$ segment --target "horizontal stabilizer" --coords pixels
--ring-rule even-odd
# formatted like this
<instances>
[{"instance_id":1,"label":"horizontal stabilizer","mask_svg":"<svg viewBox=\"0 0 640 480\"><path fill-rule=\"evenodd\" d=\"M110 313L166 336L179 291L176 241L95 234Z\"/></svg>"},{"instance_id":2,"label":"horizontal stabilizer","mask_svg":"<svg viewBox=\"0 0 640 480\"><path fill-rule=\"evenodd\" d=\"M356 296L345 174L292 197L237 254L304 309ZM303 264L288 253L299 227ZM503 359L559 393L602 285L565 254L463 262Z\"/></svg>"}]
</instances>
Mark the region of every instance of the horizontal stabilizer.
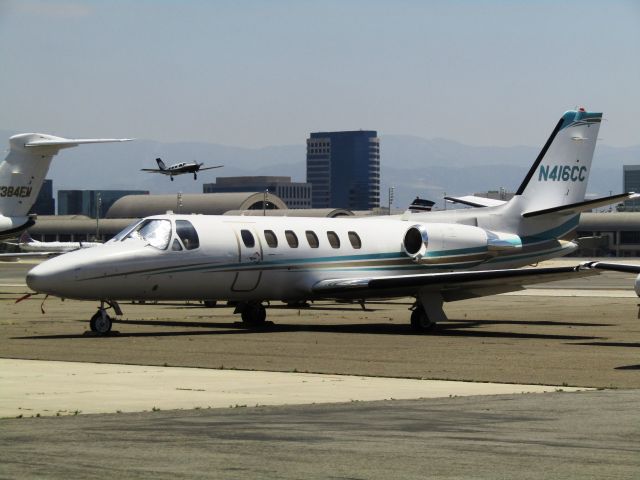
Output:
<instances>
[{"instance_id":1,"label":"horizontal stabilizer","mask_svg":"<svg viewBox=\"0 0 640 480\"><path fill-rule=\"evenodd\" d=\"M77 146L81 144L101 143L124 142L133 140L131 139L78 139L52 138L48 136L50 138L44 138L32 140L24 144L26 148L42 147L49 147L68 148Z\"/></svg>"},{"instance_id":2,"label":"horizontal stabilizer","mask_svg":"<svg viewBox=\"0 0 640 480\"><path fill-rule=\"evenodd\" d=\"M633 192L626 193L580 202L540 210L524 212L522 216L527 218L550 214L554 214L569 215L588 211L594 208L612 204L622 200L633 199L640 197L640 195Z\"/></svg>"},{"instance_id":3,"label":"horizontal stabilizer","mask_svg":"<svg viewBox=\"0 0 640 480\"><path fill-rule=\"evenodd\" d=\"M453 203L458 203L466 205L477 208L484 207L490 207L504 205L506 201L475 196L469 195L470 196L456 197L445 196L444 199Z\"/></svg>"}]
</instances>

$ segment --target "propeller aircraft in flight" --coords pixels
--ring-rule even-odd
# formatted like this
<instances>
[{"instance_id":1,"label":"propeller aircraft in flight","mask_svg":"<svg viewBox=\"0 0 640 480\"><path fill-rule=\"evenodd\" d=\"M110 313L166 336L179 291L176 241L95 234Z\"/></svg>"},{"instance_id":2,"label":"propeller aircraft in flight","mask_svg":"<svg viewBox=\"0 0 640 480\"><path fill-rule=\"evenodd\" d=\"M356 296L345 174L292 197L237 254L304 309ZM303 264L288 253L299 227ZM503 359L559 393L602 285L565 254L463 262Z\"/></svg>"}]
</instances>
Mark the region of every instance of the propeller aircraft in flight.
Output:
<instances>
[{"instance_id":1,"label":"propeller aircraft in flight","mask_svg":"<svg viewBox=\"0 0 640 480\"><path fill-rule=\"evenodd\" d=\"M204 163L190 162L181 162L167 167L160 157L155 159L158 165L158 169L141 169L141 171L164 174L170 176L171 181L173 181L175 176L188 173L192 173L195 181L197 178L197 172L207 170L219 168L223 167L223 165L219 165L210 167L203 167Z\"/></svg>"}]
</instances>

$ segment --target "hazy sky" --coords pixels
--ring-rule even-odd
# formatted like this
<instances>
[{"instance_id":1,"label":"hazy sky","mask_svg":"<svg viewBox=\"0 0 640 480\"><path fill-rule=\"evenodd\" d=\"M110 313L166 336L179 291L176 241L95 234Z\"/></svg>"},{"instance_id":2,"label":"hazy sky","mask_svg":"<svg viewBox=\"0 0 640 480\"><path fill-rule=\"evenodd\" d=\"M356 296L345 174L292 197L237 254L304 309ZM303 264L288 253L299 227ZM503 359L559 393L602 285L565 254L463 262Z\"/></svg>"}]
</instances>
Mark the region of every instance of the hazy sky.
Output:
<instances>
[{"instance_id":1,"label":"hazy sky","mask_svg":"<svg viewBox=\"0 0 640 480\"><path fill-rule=\"evenodd\" d=\"M640 1L414 1L404 0L240 1L62 1L0 0L0 129L44 132L75 137L122 136L169 141L194 140L250 147L303 143L311 130L376 129L381 134L409 134L428 138L443 137L474 145L542 145L563 111L582 105L604 113L608 120L601 130L602 143L617 146L640 145L640 127L636 111L640 106Z\"/></svg>"}]
</instances>

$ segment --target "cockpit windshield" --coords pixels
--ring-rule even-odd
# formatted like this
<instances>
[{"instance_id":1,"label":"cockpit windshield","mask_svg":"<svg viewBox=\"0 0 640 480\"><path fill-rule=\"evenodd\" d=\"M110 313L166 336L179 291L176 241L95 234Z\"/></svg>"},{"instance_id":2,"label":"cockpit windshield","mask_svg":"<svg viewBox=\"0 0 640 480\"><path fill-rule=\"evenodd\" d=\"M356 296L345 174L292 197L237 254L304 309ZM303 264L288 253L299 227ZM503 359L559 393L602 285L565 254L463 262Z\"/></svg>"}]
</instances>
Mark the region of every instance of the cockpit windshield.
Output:
<instances>
[{"instance_id":1,"label":"cockpit windshield","mask_svg":"<svg viewBox=\"0 0 640 480\"><path fill-rule=\"evenodd\" d=\"M140 223L141 223L141 220L136 220L130 224L109 240L107 243L114 243L120 241L124 238Z\"/></svg>"},{"instance_id":2,"label":"cockpit windshield","mask_svg":"<svg viewBox=\"0 0 640 480\"><path fill-rule=\"evenodd\" d=\"M142 222L134 228L134 229L124 236L124 239L130 238L143 240L154 247L163 250L167 248L171 237L171 223L169 220L159 219L149 219Z\"/></svg>"}]
</instances>

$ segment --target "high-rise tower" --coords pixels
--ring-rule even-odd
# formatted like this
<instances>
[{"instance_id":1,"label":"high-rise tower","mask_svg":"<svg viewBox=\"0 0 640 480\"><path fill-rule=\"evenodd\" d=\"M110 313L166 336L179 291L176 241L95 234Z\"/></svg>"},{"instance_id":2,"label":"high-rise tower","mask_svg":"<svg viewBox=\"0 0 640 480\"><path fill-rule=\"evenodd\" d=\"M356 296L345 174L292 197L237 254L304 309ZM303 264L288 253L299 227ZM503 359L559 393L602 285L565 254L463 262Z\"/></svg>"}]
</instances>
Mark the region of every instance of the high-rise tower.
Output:
<instances>
[{"instance_id":1,"label":"high-rise tower","mask_svg":"<svg viewBox=\"0 0 640 480\"><path fill-rule=\"evenodd\" d=\"M379 139L376 131L361 131L327 132L314 132L307 140L307 182L312 184L312 208L345 208L353 210L370 210L380 206L380 160Z\"/></svg>"}]
</instances>

